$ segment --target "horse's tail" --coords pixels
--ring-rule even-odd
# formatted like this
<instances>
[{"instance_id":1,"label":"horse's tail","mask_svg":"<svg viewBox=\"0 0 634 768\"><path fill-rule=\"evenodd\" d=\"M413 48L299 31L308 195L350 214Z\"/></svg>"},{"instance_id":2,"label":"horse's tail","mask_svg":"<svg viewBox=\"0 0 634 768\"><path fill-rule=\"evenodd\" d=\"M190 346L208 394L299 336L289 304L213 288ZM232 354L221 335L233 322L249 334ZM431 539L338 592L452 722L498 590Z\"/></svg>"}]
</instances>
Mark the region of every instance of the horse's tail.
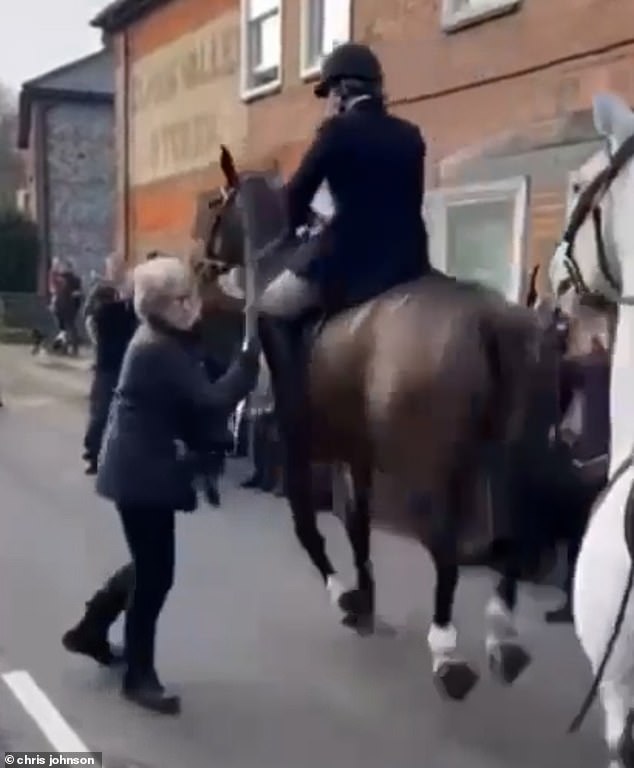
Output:
<instances>
[{"instance_id":1,"label":"horse's tail","mask_svg":"<svg viewBox=\"0 0 634 768\"><path fill-rule=\"evenodd\" d=\"M492 384L491 396L487 404L486 415L491 439L509 442L519 438L524 424L530 387L537 361L538 329L535 317L526 308L510 305L493 308L482 317L480 324L481 336L488 361Z\"/></svg>"}]
</instances>

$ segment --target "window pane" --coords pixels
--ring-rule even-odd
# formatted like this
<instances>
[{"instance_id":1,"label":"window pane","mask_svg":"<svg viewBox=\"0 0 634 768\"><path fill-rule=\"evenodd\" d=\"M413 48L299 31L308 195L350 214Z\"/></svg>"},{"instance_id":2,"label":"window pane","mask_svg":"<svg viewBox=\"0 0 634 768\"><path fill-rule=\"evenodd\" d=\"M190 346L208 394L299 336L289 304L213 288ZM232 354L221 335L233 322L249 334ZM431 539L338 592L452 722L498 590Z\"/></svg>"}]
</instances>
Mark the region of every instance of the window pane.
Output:
<instances>
[{"instance_id":1,"label":"window pane","mask_svg":"<svg viewBox=\"0 0 634 768\"><path fill-rule=\"evenodd\" d=\"M322 48L321 52L326 54L331 52L333 48L347 41L350 33L349 27L350 17L350 0L323 0L324 5L323 24Z\"/></svg>"},{"instance_id":2,"label":"window pane","mask_svg":"<svg viewBox=\"0 0 634 768\"><path fill-rule=\"evenodd\" d=\"M318 64L323 52L324 28L324 0L308 0L307 4L308 10L307 51L307 57L306 66L312 66Z\"/></svg>"},{"instance_id":3,"label":"window pane","mask_svg":"<svg viewBox=\"0 0 634 768\"><path fill-rule=\"evenodd\" d=\"M274 15L269 17L260 24L261 34L261 58L259 63L263 68L276 67L280 64L280 16L278 12Z\"/></svg>"},{"instance_id":4,"label":"window pane","mask_svg":"<svg viewBox=\"0 0 634 768\"><path fill-rule=\"evenodd\" d=\"M278 78L281 55L280 24L280 16L278 12L262 20L250 22L248 28L249 38L248 55L249 65L248 88L255 88L273 82Z\"/></svg>"},{"instance_id":5,"label":"window pane","mask_svg":"<svg viewBox=\"0 0 634 768\"><path fill-rule=\"evenodd\" d=\"M272 11L279 11L280 0L249 0L248 7L248 19L252 20L271 12Z\"/></svg>"},{"instance_id":6,"label":"window pane","mask_svg":"<svg viewBox=\"0 0 634 768\"><path fill-rule=\"evenodd\" d=\"M447 209L447 271L456 277L477 281L507 294L511 287L511 269L513 245L513 235L514 204L511 200L461 204L450 204Z\"/></svg>"},{"instance_id":7,"label":"window pane","mask_svg":"<svg viewBox=\"0 0 634 768\"><path fill-rule=\"evenodd\" d=\"M307 53L306 66L313 66L319 63L320 59L329 53L338 45L348 40L350 36L350 0L307 0L308 21L307 38Z\"/></svg>"}]
</instances>

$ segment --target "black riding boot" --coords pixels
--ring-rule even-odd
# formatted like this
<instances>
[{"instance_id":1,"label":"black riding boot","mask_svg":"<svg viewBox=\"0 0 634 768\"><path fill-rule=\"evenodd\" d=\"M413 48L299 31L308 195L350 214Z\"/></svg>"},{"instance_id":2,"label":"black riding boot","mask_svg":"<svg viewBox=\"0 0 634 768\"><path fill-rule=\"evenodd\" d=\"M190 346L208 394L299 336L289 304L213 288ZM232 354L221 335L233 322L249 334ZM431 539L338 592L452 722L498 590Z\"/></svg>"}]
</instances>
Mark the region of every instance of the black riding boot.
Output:
<instances>
[{"instance_id":1,"label":"black riding boot","mask_svg":"<svg viewBox=\"0 0 634 768\"><path fill-rule=\"evenodd\" d=\"M66 632L62 639L63 646L70 652L88 656L101 665L108 666L121 662L123 657L110 644L108 638L109 629L126 607L134 582L134 568L131 563L117 570L98 592L87 602L85 614L76 626Z\"/></svg>"},{"instance_id":2,"label":"black riding boot","mask_svg":"<svg viewBox=\"0 0 634 768\"><path fill-rule=\"evenodd\" d=\"M275 381L275 387L282 402L276 407L281 411L286 412L288 406L294 406L303 401L302 396L303 392L304 368L305 362L303 352L302 321L298 320L287 320L261 315L258 321L258 329L263 350L271 372L271 376Z\"/></svg>"}]
</instances>

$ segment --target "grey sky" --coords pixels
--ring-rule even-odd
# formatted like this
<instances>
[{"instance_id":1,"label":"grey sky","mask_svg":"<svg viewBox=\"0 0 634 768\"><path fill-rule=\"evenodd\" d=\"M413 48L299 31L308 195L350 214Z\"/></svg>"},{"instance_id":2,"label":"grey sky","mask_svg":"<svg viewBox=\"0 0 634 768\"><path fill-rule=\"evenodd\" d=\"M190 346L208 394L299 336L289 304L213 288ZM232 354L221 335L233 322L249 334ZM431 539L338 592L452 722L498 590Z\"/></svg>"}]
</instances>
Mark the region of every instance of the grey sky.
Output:
<instances>
[{"instance_id":1,"label":"grey sky","mask_svg":"<svg viewBox=\"0 0 634 768\"><path fill-rule=\"evenodd\" d=\"M108 0L0 0L0 81L17 92L22 82L98 49L100 45L100 33L88 26L89 20L103 7L108 4Z\"/></svg>"}]
</instances>

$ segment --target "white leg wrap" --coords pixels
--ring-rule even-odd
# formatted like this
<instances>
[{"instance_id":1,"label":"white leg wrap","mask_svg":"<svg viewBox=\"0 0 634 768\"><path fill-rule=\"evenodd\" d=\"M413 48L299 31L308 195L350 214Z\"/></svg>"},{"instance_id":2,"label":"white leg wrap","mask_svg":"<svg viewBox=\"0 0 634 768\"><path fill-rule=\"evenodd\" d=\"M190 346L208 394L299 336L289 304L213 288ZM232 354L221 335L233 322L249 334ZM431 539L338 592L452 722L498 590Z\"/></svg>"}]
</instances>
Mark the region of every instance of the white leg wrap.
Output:
<instances>
[{"instance_id":1,"label":"white leg wrap","mask_svg":"<svg viewBox=\"0 0 634 768\"><path fill-rule=\"evenodd\" d=\"M506 642L510 642L516 639L518 635L513 615L499 597L495 596L489 600L486 608L485 615L487 628L486 641L486 648L488 652Z\"/></svg>"},{"instance_id":2,"label":"white leg wrap","mask_svg":"<svg viewBox=\"0 0 634 768\"><path fill-rule=\"evenodd\" d=\"M601 684L600 695L604 711L605 723L605 738L609 749L615 751L628 723L628 715L630 703L634 698L630 693L629 686L608 681Z\"/></svg>"},{"instance_id":3,"label":"white leg wrap","mask_svg":"<svg viewBox=\"0 0 634 768\"><path fill-rule=\"evenodd\" d=\"M434 673L441 667L443 663L456 659L457 639L457 632L454 626L450 624L446 627L440 627L432 623L428 636L428 644L432 657L432 666Z\"/></svg>"},{"instance_id":4,"label":"white leg wrap","mask_svg":"<svg viewBox=\"0 0 634 768\"><path fill-rule=\"evenodd\" d=\"M329 596L330 601L333 606L338 607L339 600L345 591L346 591L343 585L335 575L331 575L327 580L326 588Z\"/></svg>"}]
</instances>

